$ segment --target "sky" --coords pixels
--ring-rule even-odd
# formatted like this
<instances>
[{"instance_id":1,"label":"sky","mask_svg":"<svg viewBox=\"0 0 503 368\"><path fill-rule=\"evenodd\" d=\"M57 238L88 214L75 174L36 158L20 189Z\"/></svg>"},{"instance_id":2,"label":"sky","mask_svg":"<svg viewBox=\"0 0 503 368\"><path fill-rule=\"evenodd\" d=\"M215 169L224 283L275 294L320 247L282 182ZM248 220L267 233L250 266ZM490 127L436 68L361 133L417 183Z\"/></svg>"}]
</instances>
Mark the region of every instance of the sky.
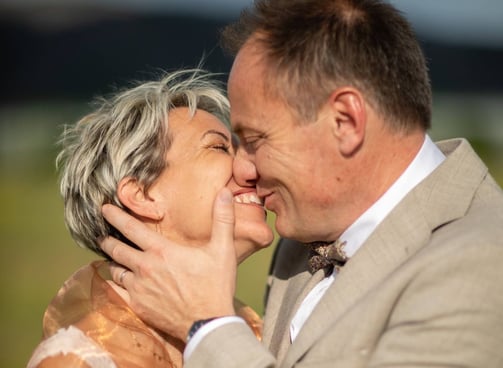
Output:
<instances>
[{"instance_id":1,"label":"sky","mask_svg":"<svg viewBox=\"0 0 503 368\"><path fill-rule=\"evenodd\" d=\"M389 1L406 14L419 34L440 41L495 47L503 47L503 0L391 0ZM201 14L212 17L219 16L236 17L242 9L251 4L253 0L0 0L0 4L20 8L30 9L33 5L48 4L96 4L138 11L159 12L179 12L197 14Z\"/></svg>"}]
</instances>

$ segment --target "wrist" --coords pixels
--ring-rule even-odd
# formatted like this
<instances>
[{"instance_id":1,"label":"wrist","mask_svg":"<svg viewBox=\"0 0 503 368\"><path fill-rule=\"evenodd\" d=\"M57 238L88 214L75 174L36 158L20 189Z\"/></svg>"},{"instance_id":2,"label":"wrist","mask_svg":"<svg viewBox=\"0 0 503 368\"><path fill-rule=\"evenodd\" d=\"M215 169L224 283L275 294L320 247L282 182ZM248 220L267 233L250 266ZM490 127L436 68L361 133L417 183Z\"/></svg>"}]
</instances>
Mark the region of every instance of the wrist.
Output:
<instances>
[{"instance_id":1,"label":"wrist","mask_svg":"<svg viewBox=\"0 0 503 368\"><path fill-rule=\"evenodd\" d=\"M197 320L192 324L187 334L186 342L188 343L190 340L195 334L199 329L208 323L216 319L221 318L219 317L213 317L207 319Z\"/></svg>"}]
</instances>

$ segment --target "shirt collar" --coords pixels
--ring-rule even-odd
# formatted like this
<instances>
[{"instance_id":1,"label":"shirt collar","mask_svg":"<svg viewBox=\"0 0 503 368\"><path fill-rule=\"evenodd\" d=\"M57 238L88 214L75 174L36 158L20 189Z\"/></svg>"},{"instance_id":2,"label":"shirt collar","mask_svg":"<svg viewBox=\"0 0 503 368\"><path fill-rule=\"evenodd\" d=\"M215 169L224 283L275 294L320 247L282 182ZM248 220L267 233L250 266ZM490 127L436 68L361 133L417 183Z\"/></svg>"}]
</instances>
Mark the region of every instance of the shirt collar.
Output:
<instances>
[{"instance_id":1,"label":"shirt collar","mask_svg":"<svg viewBox=\"0 0 503 368\"><path fill-rule=\"evenodd\" d=\"M349 257L353 256L356 252L367 239L380 223L405 196L418 184L439 166L446 157L433 142L428 135L425 135L425 139L421 148L413 160L407 168L385 193L352 224L343 233L339 239L346 242L344 249L345 253Z\"/></svg>"}]
</instances>

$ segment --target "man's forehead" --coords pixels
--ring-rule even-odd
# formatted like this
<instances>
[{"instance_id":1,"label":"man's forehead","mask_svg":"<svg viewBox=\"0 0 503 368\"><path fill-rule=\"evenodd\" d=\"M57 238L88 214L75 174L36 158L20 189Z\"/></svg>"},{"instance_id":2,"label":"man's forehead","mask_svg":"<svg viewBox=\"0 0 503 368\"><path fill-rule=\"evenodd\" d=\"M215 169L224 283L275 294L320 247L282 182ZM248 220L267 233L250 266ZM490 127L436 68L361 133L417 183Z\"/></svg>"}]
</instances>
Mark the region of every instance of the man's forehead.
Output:
<instances>
[{"instance_id":1,"label":"man's forehead","mask_svg":"<svg viewBox=\"0 0 503 368\"><path fill-rule=\"evenodd\" d=\"M237 54L234 60L229 76L229 85L233 81L239 82L245 80L255 79L257 74L264 75L266 62L266 58L265 57L266 53L263 46L258 45L258 42L248 40L243 46Z\"/></svg>"}]
</instances>

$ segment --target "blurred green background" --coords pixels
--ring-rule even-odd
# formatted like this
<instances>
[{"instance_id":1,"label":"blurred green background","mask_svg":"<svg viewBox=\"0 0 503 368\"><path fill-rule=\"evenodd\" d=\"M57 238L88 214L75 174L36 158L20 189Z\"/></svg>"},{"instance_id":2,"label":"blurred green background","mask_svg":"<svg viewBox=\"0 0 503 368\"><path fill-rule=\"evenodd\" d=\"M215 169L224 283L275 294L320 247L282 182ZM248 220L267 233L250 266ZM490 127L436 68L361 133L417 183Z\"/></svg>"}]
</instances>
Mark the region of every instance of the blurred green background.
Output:
<instances>
[{"instance_id":1,"label":"blurred green background","mask_svg":"<svg viewBox=\"0 0 503 368\"><path fill-rule=\"evenodd\" d=\"M52 6L22 0L0 1L0 32L3 38L0 99L0 241L0 368L23 367L41 336L41 320L45 308L66 278L81 266L96 258L93 254L76 246L65 229L54 163L58 140L63 124L72 123L91 109L89 103L93 96L105 93L134 79L145 79L153 71L196 65L205 52L207 69L216 72L228 72L231 59L223 57L218 47L218 29L238 14L221 11L222 16L202 16L200 11L195 17L186 6L183 14L174 14L175 6L161 12L159 8L149 13L139 8L150 1L117 2L113 8L106 0L84 1L54 1ZM478 41L462 36L455 43L428 37L429 23L422 27L417 22L425 52L429 60L434 90L434 110L432 136L435 140L462 136L468 138L499 183L503 185L503 129L501 119L503 115L503 78L500 69L503 64L503 45L477 45ZM253 256L240 266L237 291L238 297L262 313L262 297L273 246ZM436 14L436 7L423 7L421 14L430 20L429 14ZM243 8L249 0L232 0L232 9ZM459 21L449 24L460 24L474 36L473 24ZM442 12L441 26L453 12ZM183 4L178 0L172 0L162 4ZM397 4L420 4L399 0ZM491 33L485 30L484 37L490 38ZM208 2L212 10L217 9L212 2ZM135 5L128 9L124 3ZM470 45L464 44L464 40L472 41ZM487 15L494 13L487 7ZM436 32L441 37L448 33Z\"/></svg>"}]
</instances>

